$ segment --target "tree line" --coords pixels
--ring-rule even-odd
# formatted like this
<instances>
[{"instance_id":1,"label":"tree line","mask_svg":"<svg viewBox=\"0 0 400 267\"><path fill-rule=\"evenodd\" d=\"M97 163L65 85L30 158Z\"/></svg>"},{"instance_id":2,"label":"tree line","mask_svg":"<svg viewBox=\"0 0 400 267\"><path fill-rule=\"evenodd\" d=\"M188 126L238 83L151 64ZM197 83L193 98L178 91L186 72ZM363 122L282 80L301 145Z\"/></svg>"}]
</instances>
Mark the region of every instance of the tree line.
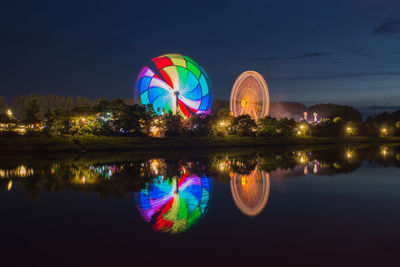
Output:
<instances>
[{"instance_id":1,"label":"tree line","mask_svg":"<svg viewBox=\"0 0 400 267\"><path fill-rule=\"evenodd\" d=\"M23 95L13 98L10 102L6 102L3 96L0 96L0 113L4 113L5 109L11 109L15 117L20 120L22 119L25 109L29 102L33 99L37 99L39 103L40 107L39 118L44 119L46 111L49 109L66 109L64 110L78 108L84 106L89 106L96 103L101 99L96 99L92 100L88 98L80 96L75 97L69 96L63 96L52 94L48 95L34 94L29 95ZM128 104L133 104L134 101L130 99L123 99L124 102Z\"/></svg>"},{"instance_id":2,"label":"tree line","mask_svg":"<svg viewBox=\"0 0 400 267\"><path fill-rule=\"evenodd\" d=\"M145 106L133 104L131 100L119 99L109 100L105 99L91 100L80 97L73 98L52 95L46 96L38 96L32 95L18 97L9 104L0 96L0 122L7 122L22 123L30 126L28 130L36 130L36 133L40 127L45 135L94 135L117 136L161 136L225 136L229 135L250 136L345 136L354 135L367 136L390 135L400 136L400 110L390 114L386 112L369 117L363 122L360 112L353 107L330 104L319 104L307 107L301 103L289 102L272 102L270 116L255 121L248 115L234 117L230 111L228 101L215 100L211 114L192 115L188 121L181 116L169 113L162 116L157 115L150 105ZM315 112L319 114L320 121L314 123L311 115L309 121L302 120L303 111L311 114ZM7 108L11 108L16 103L21 103L18 112L13 111L13 118L6 114Z\"/></svg>"}]
</instances>

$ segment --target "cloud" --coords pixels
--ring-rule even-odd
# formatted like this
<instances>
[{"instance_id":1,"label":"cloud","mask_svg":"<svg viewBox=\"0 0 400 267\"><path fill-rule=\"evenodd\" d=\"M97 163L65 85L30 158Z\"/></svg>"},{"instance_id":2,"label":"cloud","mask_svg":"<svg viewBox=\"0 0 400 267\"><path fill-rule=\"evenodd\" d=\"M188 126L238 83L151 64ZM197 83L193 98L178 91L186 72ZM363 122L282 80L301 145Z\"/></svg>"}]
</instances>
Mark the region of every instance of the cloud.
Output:
<instances>
[{"instance_id":1,"label":"cloud","mask_svg":"<svg viewBox=\"0 0 400 267\"><path fill-rule=\"evenodd\" d=\"M353 48L349 50L349 52L350 54L358 56L367 58L372 59L376 58L375 57L375 55L373 53L364 51L363 49L357 48Z\"/></svg>"},{"instance_id":2,"label":"cloud","mask_svg":"<svg viewBox=\"0 0 400 267\"><path fill-rule=\"evenodd\" d=\"M320 57L327 56L333 54L330 52L313 52L315 53L311 53L303 54L287 58L290 60L307 59L307 58ZM270 61L279 60L279 58L277 57L259 57L261 58L256 58L255 61Z\"/></svg>"},{"instance_id":3,"label":"cloud","mask_svg":"<svg viewBox=\"0 0 400 267\"><path fill-rule=\"evenodd\" d=\"M383 71L381 72L365 72L345 73L341 73L322 75L297 76L284 76L270 77L270 79L279 80L317 80L322 79L320 80L329 79L351 78L362 77L383 76L400 76L400 71Z\"/></svg>"},{"instance_id":4,"label":"cloud","mask_svg":"<svg viewBox=\"0 0 400 267\"><path fill-rule=\"evenodd\" d=\"M303 54L296 56L288 58L291 60L303 59L315 57L320 57L327 56L333 54L330 52L317 52L313 53Z\"/></svg>"},{"instance_id":5,"label":"cloud","mask_svg":"<svg viewBox=\"0 0 400 267\"><path fill-rule=\"evenodd\" d=\"M392 35L398 33L400 33L400 19L396 20L391 19L387 19L373 31L373 34L382 35Z\"/></svg>"}]
</instances>

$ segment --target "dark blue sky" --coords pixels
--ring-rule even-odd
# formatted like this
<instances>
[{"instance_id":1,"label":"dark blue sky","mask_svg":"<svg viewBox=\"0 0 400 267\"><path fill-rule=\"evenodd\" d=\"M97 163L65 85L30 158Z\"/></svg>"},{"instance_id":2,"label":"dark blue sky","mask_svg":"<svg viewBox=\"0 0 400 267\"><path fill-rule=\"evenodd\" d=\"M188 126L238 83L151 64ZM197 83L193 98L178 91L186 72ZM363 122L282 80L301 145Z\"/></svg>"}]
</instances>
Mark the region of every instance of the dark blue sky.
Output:
<instances>
[{"instance_id":1,"label":"dark blue sky","mask_svg":"<svg viewBox=\"0 0 400 267\"><path fill-rule=\"evenodd\" d=\"M0 95L5 95L9 99L17 95L33 93L116 98L133 97L133 87L139 71L151 58L166 53L182 53L196 60L207 72L211 80L215 97L219 99L228 99L231 88L237 75L246 70L251 69L258 71L266 78L273 100L299 101L309 104L316 102L330 102L360 106L370 105L387 106L400 105L400 0L340 0L324 1L320 0L240 1L86 1L2 1L0 8Z\"/></svg>"}]
</instances>

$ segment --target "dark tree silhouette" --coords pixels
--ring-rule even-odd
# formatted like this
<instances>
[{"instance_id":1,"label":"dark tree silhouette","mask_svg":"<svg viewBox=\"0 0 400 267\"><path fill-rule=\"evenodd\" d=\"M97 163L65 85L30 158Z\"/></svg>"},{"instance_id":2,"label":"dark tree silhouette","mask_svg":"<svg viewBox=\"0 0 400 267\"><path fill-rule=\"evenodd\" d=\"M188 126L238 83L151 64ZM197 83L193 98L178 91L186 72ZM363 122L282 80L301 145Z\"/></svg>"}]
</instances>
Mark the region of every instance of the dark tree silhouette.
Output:
<instances>
[{"instance_id":1,"label":"dark tree silhouette","mask_svg":"<svg viewBox=\"0 0 400 267\"><path fill-rule=\"evenodd\" d=\"M37 98L33 98L33 99L29 101L25 108L25 110L23 116L23 122L30 125L40 122L39 114L40 112L40 106L39 101Z\"/></svg>"}]
</instances>

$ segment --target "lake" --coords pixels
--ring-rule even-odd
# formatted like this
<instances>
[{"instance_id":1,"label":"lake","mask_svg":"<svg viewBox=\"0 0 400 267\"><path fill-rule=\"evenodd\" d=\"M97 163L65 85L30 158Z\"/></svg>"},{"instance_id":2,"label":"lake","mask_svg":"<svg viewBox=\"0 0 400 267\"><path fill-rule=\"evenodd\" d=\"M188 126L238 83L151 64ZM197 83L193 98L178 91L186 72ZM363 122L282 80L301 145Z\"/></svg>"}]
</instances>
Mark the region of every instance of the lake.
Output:
<instances>
[{"instance_id":1,"label":"lake","mask_svg":"<svg viewBox=\"0 0 400 267\"><path fill-rule=\"evenodd\" d=\"M2 266L84 266L201 265L247 265L258 264L276 266L338 266L397 265L400 245L400 146L384 145L355 145L299 147L271 147L216 150L172 151L90 154L4 155L0 157L0 211L1 215L0 248Z\"/></svg>"}]
</instances>

